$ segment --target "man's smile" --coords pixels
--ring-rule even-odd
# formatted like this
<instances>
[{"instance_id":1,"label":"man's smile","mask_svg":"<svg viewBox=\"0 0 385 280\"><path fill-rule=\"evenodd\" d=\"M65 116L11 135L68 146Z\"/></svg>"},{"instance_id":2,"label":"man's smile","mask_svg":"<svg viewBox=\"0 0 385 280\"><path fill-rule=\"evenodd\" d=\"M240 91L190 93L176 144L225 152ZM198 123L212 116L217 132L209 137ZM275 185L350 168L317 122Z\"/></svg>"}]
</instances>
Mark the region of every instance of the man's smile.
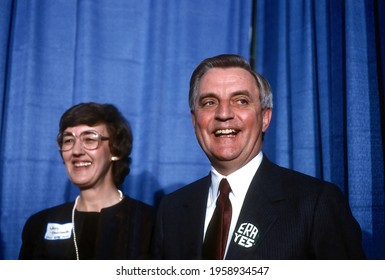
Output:
<instances>
[{"instance_id":1,"label":"man's smile","mask_svg":"<svg viewBox=\"0 0 385 280\"><path fill-rule=\"evenodd\" d=\"M219 137L224 136L234 136L240 131L230 128L231 129L227 128L229 129L221 129L217 130L214 132L215 136Z\"/></svg>"}]
</instances>

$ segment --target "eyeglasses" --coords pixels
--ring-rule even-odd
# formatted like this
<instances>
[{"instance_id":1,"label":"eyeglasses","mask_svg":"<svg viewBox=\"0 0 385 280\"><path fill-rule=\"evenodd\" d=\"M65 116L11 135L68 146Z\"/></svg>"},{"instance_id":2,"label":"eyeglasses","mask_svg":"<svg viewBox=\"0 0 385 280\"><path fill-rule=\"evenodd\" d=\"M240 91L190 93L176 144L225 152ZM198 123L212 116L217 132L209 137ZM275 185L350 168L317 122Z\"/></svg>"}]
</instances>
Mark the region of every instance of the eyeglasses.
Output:
<instances>
[{"instance_id":1,"label":"eyeglasses","mask_svg":"<svg viewBox=\"0 0 385 280\"><path fill-rule=\"evenodd\" d=\"M93 150L97 149L100 145L102 141L109 140L109 137L105 137L100 134L99 132L91 130L87 130L89 131L84 131L78 136L71 132L67 132L59 133L57 137L57 142L59 146L59 148L62 152L71 150L74 146L76 142L76 139L79 139L81 144L82 148L89 150Z\"/></svg>"}]
</instances>

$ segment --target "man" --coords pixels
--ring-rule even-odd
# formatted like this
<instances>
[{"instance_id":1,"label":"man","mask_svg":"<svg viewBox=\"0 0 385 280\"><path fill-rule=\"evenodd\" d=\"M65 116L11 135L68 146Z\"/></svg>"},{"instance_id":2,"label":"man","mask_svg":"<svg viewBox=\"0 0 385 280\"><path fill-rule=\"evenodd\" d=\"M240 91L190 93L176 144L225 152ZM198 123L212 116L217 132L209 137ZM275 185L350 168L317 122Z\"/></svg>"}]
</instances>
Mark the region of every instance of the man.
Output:
<instances>
[{"instance_id":1,"label":"man","mask_svg":"<svg viewBox=\"0 0 385 280\"><path fill-rule=\"evenodd\" d=\"M154 257L162 259L358 259L365 258L361 243L361 230L353 216L345 199L337 186L297 172L280 167L269 161L261 151L263 136L269 125L272 114L272 94L268 82L260 75L254 72L244 58L236 55L220 55L203 61L191 75L189 100L193 125L198 142L209 159L212 166L209 175L164 197L159 206L154 245ZM227 224L227 228L215 226L218 217L218 224ZM213 227L221 229L219 235L213 231ZM222 215L217 213L221 208ZM222 241L217 246L216 241Z\"/></svg>"}]
</instances>

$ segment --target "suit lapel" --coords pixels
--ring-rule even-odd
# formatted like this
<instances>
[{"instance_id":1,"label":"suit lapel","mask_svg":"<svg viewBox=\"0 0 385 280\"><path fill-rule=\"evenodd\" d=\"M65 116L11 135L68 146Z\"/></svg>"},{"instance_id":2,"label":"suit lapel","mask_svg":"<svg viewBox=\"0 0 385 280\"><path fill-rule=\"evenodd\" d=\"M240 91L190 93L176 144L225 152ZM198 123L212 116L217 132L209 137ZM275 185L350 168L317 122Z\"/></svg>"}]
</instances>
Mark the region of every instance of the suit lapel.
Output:
<instances>
[{"instance_id":1,"label":"suit lapel","mask_svg":"<svg viewBox=\"0 0 385 280\"><path fill-rule=\"evenodd\" d=\"M230 244L226 259L254 259L258 253L258 248L273 227L275 222L278 218L280 210L284 204L285 195L279 184L274 183L276 174L273 172L274 166L265 156L251 183L246 195Z\"/></svg>"},{"instance_id":2,"label":"suit lapel","mask_svg":"<svg viewBox=\"0 0 385 280\"><path fill-rule=\"evenodd\" d=\"M182 252L182 256L189 256L194 255L197 259L201 258L201 253L203 238L203 231L205 219L206 210L207 206L207 198L209 189L211 182L211 176L207 176L196 182L192 188L195 192L191 192L190 196L182 205L182 209L183 213L180 213L180 217L183 217L183 220L179 221L184 224L179 228L188 232L181 232L181 236L185 237L181 244Z\"/></svg>"}]
</instances>

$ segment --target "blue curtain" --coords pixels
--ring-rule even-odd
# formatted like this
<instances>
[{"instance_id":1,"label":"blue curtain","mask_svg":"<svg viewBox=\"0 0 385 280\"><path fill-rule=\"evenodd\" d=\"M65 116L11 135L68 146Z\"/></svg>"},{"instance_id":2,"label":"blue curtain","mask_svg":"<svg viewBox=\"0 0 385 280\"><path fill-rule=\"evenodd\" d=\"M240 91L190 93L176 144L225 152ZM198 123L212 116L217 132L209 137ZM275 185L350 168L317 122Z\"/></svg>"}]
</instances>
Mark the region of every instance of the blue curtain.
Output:
<instances>
[{"instance_id":1,"label":"blue curtain","mask_svg":"<svg viewBox=\"0 0 385 280\"><path fill-rule=\"evenodd\" d=\"M16 259L21 242L20 235L25 221L32 213L74 199L78 189L69 182L55 142L60 116L69 107L80 102L92 101L115 104L131 122L134 138L131 172L124 183L124 193L154 206L158 198L208 173L209 165L194 136L187 100L189 78L196 65L204 58L222 53L237 53L255 61L255 67L271 81L275 97L273 121L264 141L264 150L272 160L282 165L337 183L348 196L354 214L364 230L367 255L371 258L385 258L384 175L383 117L384 109L383 67L384 49L384 20L378 15L384 12L383 1L322 1L182 0L113 0L0 0L0 233L0 259Z\"/></svg>"},{"instance_id":2,"label":"blue curtain","mask_svg":"<svg viewBox=\"0 0 385 280\"><path fill-rule=\"evenodd\" d=\"M354 215L359 222L363 231L363 241L368 258L377 259L385 259L384 137L385 125L384 113L385 5L384 1L344 1L324 0L314 1L298 0L294 1L260 0L256 8L255 51L255 59L256 69L267 77L273 87L274 101L273 119L264 142L264 151L279 164L338 184L347 196Z\"/></svg>"},{"instance_id":3,"label":"blue curtain","mask_svg":"<svg viewBox=\"0 0 385 280\"><path fill-rule=\"evenodd\" d=\"M115 104L129 120L132 126L134 137L131 172L124 184L124 193L153 205L157 197L208 173L209 165L194 136L188 105L188 82L193 69L203 58L221 53L239 53L247 57L250 51L249 37L252 12L251 1L214 0L174 1L78 0L0 0L1 22L1 84L1 167L0 195L1 259L17 259L22 227L28 216L39 210L71 200L78 194L77 188L69 182L55 142L60 117L64 110L77 103L91 101Z\"/></svg>"}]
</instances>

